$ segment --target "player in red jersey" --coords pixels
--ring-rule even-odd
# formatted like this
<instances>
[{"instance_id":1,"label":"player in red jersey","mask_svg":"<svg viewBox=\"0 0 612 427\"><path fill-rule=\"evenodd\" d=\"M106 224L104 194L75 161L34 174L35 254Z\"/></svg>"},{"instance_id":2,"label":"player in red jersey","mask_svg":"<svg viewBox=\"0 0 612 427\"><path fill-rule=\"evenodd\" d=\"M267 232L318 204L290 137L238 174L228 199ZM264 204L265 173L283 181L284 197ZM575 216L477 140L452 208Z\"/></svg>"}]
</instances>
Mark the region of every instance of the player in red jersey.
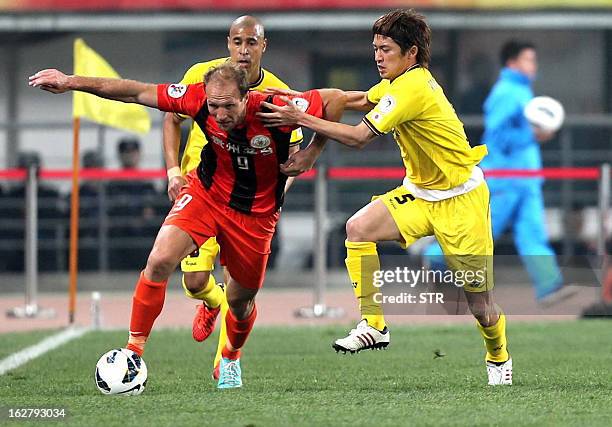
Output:
<instances>
[{"instance_id":1,"label":"player in red jersey","mask_svg":"<svg viewBox=\"0 0 612 427\"><path fill-rule=\"evenodd\" d=\"M30 85L55 93L78 90L106 98L139 104L191 116L202 129L209 142L202 151L200 165L187 176L187 185L182 189L158 234L146 265L137 283L133 299L128 348L141 355L154 322L162 310L168 278L183 258L199 247L210 237L216 236L230 277L226 292L230 309L226 318L228 340L220 366L219 388L233 388L242 386L239 356L256 318L255 296L262 285L271 242L283 200L286 177L279 168L289 158L289 145L292 128L265 128L256 115L264 101L283 106L289 99L248 91L248 83L245 71L230 63L225 63L207 71L203 83L191 85L173 84L157 85L128 80L75 76L67 76L57 70L43 70L30 77ZM294 105L312 115L338 120L343 108L343 99L333 90L314 90L289 98Z\"/></svg>"}]
</instances>

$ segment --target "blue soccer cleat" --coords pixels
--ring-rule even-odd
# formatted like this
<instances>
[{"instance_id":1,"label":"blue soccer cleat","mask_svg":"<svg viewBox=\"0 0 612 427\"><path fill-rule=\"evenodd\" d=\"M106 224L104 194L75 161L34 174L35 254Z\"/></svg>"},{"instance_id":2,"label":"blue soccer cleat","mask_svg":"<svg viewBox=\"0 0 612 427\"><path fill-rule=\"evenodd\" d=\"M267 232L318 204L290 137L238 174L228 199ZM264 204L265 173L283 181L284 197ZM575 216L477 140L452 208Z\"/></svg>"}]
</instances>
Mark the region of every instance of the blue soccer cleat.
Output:
<instances>
[{"instance_id":1,"label":"blue soccer cleat","mask_svg":"<svg viewBox=\"0 0 612 427\"><path fill-rule=\"evenodd\" d=\"M242 386L240 359L233 360L223 357L220 362L219 369L219 378L217 388L221 389L238 388Z\"/></svg>"}]
</instances>

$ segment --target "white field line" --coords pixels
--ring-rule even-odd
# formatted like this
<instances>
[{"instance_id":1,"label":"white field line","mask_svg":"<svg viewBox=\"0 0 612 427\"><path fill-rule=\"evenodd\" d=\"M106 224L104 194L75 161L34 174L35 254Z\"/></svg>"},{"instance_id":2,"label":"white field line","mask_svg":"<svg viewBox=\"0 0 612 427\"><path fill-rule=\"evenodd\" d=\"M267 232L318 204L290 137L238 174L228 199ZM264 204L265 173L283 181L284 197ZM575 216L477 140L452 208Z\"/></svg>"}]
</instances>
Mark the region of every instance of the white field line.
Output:
<instances>
[{"instance_id":1,"label":"white field line","mask_svg":"<svg viewBox=\"0 0 612 427\"><path fill-rule=\"evenodd\" d=\"M90 330L90 328L72 328L72 327L46 338L40 342L10 355L0 361L0 375L2 375L62 345L70 341L80 337Z\"/></svg>"}]
</instances>

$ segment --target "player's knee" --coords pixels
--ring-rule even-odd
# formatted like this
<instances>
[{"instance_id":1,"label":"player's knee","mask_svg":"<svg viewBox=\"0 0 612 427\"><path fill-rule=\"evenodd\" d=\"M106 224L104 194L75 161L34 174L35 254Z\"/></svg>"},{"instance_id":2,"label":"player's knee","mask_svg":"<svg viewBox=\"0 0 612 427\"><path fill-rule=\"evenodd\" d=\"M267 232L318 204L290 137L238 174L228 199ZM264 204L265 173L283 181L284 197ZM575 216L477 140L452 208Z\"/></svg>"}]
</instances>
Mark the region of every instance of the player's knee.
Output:
<instances>
[{"instance_id":1,"label":"player's knee","mask_svg":"<svg viewBox=\"0 0 612 427\"><path fill-rule=\"evenodd\" d=\"M364 221L360 218L352 217L346 222L346 230L347 240L353 242L358 242L369 241L366 234L365 229L366 229Z\"/></svg>"},{"instance_id":2,"label":"player's knee","mask_svg":"<svg viewBox=\"0 0 612 427\"><path fill-rule=\"evenodd\" d=\"M465 292L469 310L480 324L484 326L489 326L495 323L498 313L491 296L488 292L477 293L473 292Z\"/></svg>"},{"instance_id":3,"label":"player's knee","mask_svg":"<svg viewBox=\"0 0 612 427\"><path fill-rule=\"evenodd\" d=\"M234 316L240 319L246 318L251 311L254 305L254 297L233 294L231 295L227 295L227 299L229 307L232 312Z\"/></svg>"},{"instance_id":4,"label":"player's knee","mask_svg":"<svg viewBox=\"0 0 612 427\"><path fill-rule=\"evenodd\" d=\"M234 293L228 292L226 295L227 301L229 306L233 308L236 308L247 305L248 303L251 299L243 295L237 294L239 293Z\"/></svg>"},{"instance_id":5,"label":"player's knee","mask_svg":"<svg viewBox=\"0 0 612 427\"><path fill-rule=\"evenodd\" d=\"M177 260L169 254L153 250L148 258L146 269L150 276L155 280L163 280L167 279L178 264Z\"/></svg>"},{"instance_id":6,"label":"player's knee","mask_svg":"<svg viewBox=\"0 0 612 427\"><path fill-rule=\"evenodd\" d=\"M197 293L203 290L207 285L209 281L210 273L208 270L203 272L192 272L184 273L184 282L185 286L192 294Z\"/></svg>"}]
</instances>

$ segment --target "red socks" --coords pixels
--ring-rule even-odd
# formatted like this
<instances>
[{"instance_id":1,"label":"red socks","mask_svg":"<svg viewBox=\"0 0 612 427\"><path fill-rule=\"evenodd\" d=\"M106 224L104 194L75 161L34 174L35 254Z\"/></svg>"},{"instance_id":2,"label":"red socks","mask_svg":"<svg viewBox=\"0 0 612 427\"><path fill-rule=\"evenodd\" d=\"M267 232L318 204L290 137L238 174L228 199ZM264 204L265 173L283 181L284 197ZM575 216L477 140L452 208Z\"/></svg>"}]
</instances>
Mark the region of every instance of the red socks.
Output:
<instances>
[{"instance_id":1,"label":"red socks","mask_svg":"<svg viewBox=\"0 0 612 427\"><path fill-rule=\"evenodd\" d=\"M257 309L255 304L251 313L247 318L240 320L236 320L230 308L227 312L225 319L227 331L227 335L229 342L238 351L231 351L225 346L222 351L222 357L234 360L240 358L240 348L243 347L253 327L257 314Z\"/></svg>"},{"instance_id":2,"label":"red socks","mask_svg":"<svg viewBox=\"0 0 612 427\"><path fill-rule=\"evenodd\" d=\"M159 315L163 307L165 296L167 281L159 282L154 282L145 278L143 270L140 276L135 288L133 299L130 326L130 336L127 348L141 355L144 350L144 344L150 333L155 320Z\"/></svg>"}]
</instances>

